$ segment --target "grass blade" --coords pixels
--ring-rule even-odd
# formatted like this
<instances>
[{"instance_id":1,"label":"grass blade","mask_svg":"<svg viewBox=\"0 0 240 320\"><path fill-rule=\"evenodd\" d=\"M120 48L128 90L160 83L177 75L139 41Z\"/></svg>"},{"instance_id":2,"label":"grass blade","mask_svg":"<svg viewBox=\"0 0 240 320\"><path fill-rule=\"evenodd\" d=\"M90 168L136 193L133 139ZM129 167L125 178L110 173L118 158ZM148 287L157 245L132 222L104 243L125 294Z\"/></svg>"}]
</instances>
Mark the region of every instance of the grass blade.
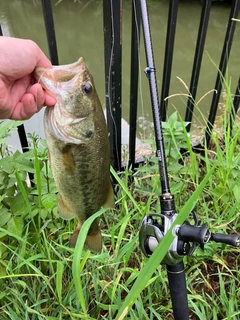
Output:
<instances>
[{"instance_id":1,"label":"grass blade","mask_svg":"<svg viewBox=\"0 0 240 320\"><path fill-rule=\"evenodd\" d=\"M61 305L62 302L62 278L64 269L64 265L59 261L57 261L57 265L56 278L56 288L58 300Z\"/></svg>"},{"instance_id":2,"label":"grass blade","mask_svg":"<svg viewBox=\"0 0 240 320\"><path fill-rule=\"evenodd\" d=\"M195 191L187 202L182 208L173 224L164 237L161 242L155 250L141 271L136 281L127 296L115 319L118 320L123 320L138 297L141 292L146 286L152 275L166 254L174 238L172 230L175 225L181 225L195 206L199 196L200 195L215 167L213 167L208 173Z\"/></svg>"},{"instance_id":3,"label":"grass blade","mask_svg":"<svg viewBox=\"0 0 240 320\"><path fill-rule=\"evenodd\" d=\"M105 209L101 209L96 213L90 217L84 222L82 226L79 234L74 252L73 261L73 267L72 271L73 275L73 279L75 284L77 294L81 307L85 317L87 317L87 310L85 302L85 298L84 298L82 285L80 277L81 270L83 269L84 264L81 263L85 240L87 236L88 232L89 229L93 221L105 212L108 210L104 208Z\"/></svg>"}]
</instances>

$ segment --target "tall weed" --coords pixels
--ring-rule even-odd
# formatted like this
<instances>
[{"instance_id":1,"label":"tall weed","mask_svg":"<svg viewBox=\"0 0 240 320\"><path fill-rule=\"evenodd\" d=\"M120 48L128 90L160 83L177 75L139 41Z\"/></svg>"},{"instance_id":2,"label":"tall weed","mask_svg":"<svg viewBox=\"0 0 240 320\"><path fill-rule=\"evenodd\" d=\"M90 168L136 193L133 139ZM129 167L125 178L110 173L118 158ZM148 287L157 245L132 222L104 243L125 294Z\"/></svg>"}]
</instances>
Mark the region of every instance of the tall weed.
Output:
<instances>
[{"instance_id":1,"label":"tall weed","mask_svg":"<svg viewBox=\"0 0 240 320\"><path fill-rule=\"evenodd\" d=\"M45 141L32 134L30 151L22 154L18 151L12 154L7 151L7 146L2 146L0 193L0 319L161 319L172 318L172 312L167 283L166 267L160 264L173 238L170 230L149 259L145 258L139 248L138 241L138 234L143 217L150 212L160 213L159 196L161 192L157 160L152 156L134 172L127 168L121 173L111 172L115 180L116 208L111 211L102 209L84 223L74 251L67 246L68 240L75 227L76 221L65 221L57 216L57 191L49 167ZM223 117L222 131L214 130L210 150L205 150L204 155L193 152L191 145L191 136L186 130L186 125L176 111L163 126L163 127L171 191L175 197L178 216L175 223L180 225L194 209L204 223L206 222L213 232L239 233L239 148L240 132L237 125L230 130L227 124L229 112L227 109ZM191 315L193 319L239 319L239 248L232 249L224 245L208 243L203 252L199 247L193 256L184 258L186 269ZM101 254L94 254L84 249L84 240L91 222L97 215L99 217L105 246ZM27 178L28 171L34 173L34 185L30 187ZM153 145L154 151L154 140L149 141Z\"/></svg>"}]
</instances>

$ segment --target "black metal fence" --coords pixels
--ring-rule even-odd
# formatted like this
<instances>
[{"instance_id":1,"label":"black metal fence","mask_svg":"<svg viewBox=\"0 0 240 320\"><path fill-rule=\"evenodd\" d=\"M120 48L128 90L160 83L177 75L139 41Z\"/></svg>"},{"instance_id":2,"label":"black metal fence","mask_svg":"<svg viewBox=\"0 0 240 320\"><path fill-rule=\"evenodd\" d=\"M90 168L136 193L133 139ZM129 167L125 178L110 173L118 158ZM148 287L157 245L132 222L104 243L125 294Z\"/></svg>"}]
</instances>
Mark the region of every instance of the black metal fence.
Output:
<instances>
[{"instance_id":1,"label":"black metal fence","mask_svg":"<svg viewBox=\"0 0 240 320\"><path fill-rule=\"evenodd\" d=\"M122 0L103 0L104 47L105 63L105 80L107 123L110 136L111 157L113 167L118 171L121 167L121 124L122 112L121 108L122 90L122 40L121 36L122 24ZM130 99L129 103L130 107L129 122L130 126L129 139L129 163L133 168L137 162L135 156L137 121L138 89L139 69L140 14L140 9L139 0L132 0L132 20L131 43ZM209 144L222 89L222 78L225 74L231 51L231 46L233 41L235 29L240 8L240 0L232 0L229 18L218 71L216 77L215 88L216 92L213 96L210 109L205 133L207 145ZM163 65L162 84L159 102L161 121L166 121L167 101L165 98L169 95L169 89L171 81L171 72L173 60L174 44L178 11L179 0L169 0L169 9L165 48L165 55ZM194 107L194 100L197 93L198 83L211 8L212 4L212 0L202 0L202 8L197 39L189 89L191 96L187 101L185 117L185 121L191 123ZM42 4L50 57L52 64L58 65L58 56L51 2L48 0L42 0ZM236 85L236 89L232 105L232 120L234 118L239 106L240 98L240 77ZM23 124L18 131L23 150L27 150L27 140ZM187 130L190 130L192 124L188 124Z\"/></svg>"}]
</instances>

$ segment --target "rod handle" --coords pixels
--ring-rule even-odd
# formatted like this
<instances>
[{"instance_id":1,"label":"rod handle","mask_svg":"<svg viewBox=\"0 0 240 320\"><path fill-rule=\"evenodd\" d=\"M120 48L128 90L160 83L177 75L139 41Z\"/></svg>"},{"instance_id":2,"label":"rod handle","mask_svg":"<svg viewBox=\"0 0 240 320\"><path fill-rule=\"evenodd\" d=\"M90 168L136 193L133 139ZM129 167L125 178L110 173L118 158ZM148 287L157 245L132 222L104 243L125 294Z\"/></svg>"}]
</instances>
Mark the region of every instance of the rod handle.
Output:
<instances>
[{"instance_id":1,"label":"rod handle","mask_svg":"<svg viewBox=\"0 0 240 320\"><path fill-rule=\"evenodd\" d=\"M177 264L172 266L167 265L167 270L169 285L170 292L172 303L173 310L174 314L174 319L177 320L189 320L189 315L188 304L187 293L186 280L184 267L183 262L181 262Z\"/></svg>"}]
</instances>

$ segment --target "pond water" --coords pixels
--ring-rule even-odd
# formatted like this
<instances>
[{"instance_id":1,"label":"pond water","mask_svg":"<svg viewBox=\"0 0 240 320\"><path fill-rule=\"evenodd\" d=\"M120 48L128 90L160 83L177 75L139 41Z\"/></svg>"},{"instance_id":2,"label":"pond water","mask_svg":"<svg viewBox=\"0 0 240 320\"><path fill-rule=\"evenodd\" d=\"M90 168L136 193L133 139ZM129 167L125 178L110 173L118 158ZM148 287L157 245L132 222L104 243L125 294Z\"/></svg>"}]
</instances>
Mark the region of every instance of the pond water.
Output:
<instances>
[{"instance_id":1,"label":"pond water","mask_svg":"<svg viewBox=\"0 0 240 320\"><path fill-rule=\"evenodd\" d=\"M92 0L51 0L52 4L59 58L59 64L66 64L76 61L80 56L84 57L90 70L93 75L100 99L104 108L105 102L104 60L103 29L102 1ZM179 6L173 62L170 94L187 93L184 85L176 78L179 77L189 86L201 11L201 2L180 0ZM41 4L41 0L0 0L0 22L3 28L4 35L32 39L40 46L47 56L49 56ZM212 6L198 89L197 100L207 92L214 88L221 53L230 11L230 5L217 5ZM169 3L167 0L161 1L147 1L148 7L159 91L161 87L161 77L162 77ZM122 115L127 122L129 118L130 57L131 31L131 0L123 0L122 40L122 76ZM140 65L139 106L138 117L140 123L145 122L149 127L152 121L151 108L149 96L148 81L143 72L145 66L145 57L142 37L140 41L141 46ZM235 92L239 74L240 22L237 26L226 76L228 81L232 83L232 92ZM42 112L25 122L26 132L35 132L43 137ZM175 108L184 116L186 107L186 97L179 96L169 99L168 113L171 114ZM196 110L194 122L201 123L201 113L207 116L212 97L211 93L199 105L200 112ZM13 144L17 143L14 138Z\"/></svg>"}]
</instances>

